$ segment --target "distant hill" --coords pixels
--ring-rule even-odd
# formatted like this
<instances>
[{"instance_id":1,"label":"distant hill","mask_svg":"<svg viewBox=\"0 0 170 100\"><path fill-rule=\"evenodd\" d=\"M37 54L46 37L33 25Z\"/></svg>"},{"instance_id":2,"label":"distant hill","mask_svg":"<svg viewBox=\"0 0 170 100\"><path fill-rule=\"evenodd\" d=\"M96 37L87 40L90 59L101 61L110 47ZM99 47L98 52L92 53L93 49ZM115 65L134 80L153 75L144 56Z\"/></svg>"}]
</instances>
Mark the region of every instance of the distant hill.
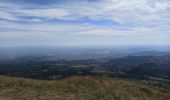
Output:
<instances>
[{"instance_id":1,"label":"distant hill","mask_svg":"<svg viewBox=\"0 0 170 100\"><path fill-rule=\"evenodd\" d=\"M141 85L140 82L129 81L127 80L109 78L93 77L88 77L90 76L84 77L73 77L60 80L53 81L49 81L41 80L42 81L21 78L17 78L7 77L0 76L0 100L170 100L170 90L168 90L161 88L155 88L151 86L144 84L146 85Z\"/></svg>"},{"instance_id":2,"label":"distant hill","mask_svg":"<svg viewBox=\"0 0 170 100\"><path fill-rule=\"evenodd\" d=\"M165 83L169 86L170 74L170 55L158 56L153 56L149 55L145 56L135 56L131 55L133 56L128 56L121 58L110 58L109 60L103 61L94 59L78 60L58 60L50 61L46 60L45 61L46 57L29 57L22 57L12 61L0 61L0 75L14 76L35 79L61 79L66 77L75 76L87 76L91 75L102 76L115 77L124 78L141 79L145 79L149 80L154 78L159 79L164 79L169 81L162 82ZM161 81L159 80L155 80L159 82Z\"/></svg>"},{"instance_id":3,"label":"distant hill","mask_svg":"<svg viewBox=\"0 0 170 100\"><path fill-rule=\"evenodd\" d=\"M103 66L113 68L113 70L115 70L119 72L123 72L125 77L142 78L157 77L161 78L170 79L170 57L169 55L159 56L153 56L147 55L149 56L129 56L117 59L111 59L104 64Z\"/></svg>"},{"instance_id":4,"label":"distant hill","mask_svg":"<svg viewBox=\"0 0 170 100\"><path fill-rule=\"evenodd\" d=\"M151 51L144 51L140 52L132 53L133 56L146 56L146 55L159 56L170 55L170 52L165 52Z\"/></svg>"},{"instance_id":5,"label":"distant hill","mask_svg":"<svg viewBox=\"0 0 170 100\"><path fill-rule=\"evenodd\" d=\"M92 59L96 59L107 60L110 58L120 58L125 57L129 55L139 56L152 55L154 56L159 55L170 55L170 47L156 47L156 48L152 46L147 47L143 46L140 47L136 46L121 46L97 47L66 47L56 46L58 47L52 46L47 46L41 47L41 46L39 47L8 47L0 48L0 61L15 60L19 58L27 58L29 59L30 57L39 58L43 58L43 60L50 61L61 60L59 59L68 60L79 60Z\"/></svg>"}]
</instances>

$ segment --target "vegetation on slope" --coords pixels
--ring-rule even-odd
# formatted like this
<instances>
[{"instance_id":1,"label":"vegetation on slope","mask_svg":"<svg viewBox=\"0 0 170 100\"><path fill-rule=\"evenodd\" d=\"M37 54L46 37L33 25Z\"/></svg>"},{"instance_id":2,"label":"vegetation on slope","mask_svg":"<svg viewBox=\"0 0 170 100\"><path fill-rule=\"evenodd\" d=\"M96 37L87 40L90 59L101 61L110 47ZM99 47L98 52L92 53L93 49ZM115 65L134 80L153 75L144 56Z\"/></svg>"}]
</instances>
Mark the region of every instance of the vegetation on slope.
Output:
<instances>
[{"instance_id":1,"label":"vegetation on slope","mask_svg":"<svg viewBox=\"0 0 170 100\"><path fill-rule=\"evenodd\" d=\"M59 79L67 77L80 75L83 76L87 76L91 75L102 76L125 78L137 79L142 80L140 79L150 80L154 78L155 79L162 79L160 80L155 80L159 82L163 79L164 80L163 84L166 83L170 84L169 82L170 78L170 55L165 55L167 56L128 56L123 58L115 59L111 59L107 61L91 59L85 60L72 60L66 61L68 60L48 61L49 60L44 61L45 58L43 57L36 60L36 56L34 57L30 57L20 58L10 61L0 61L0 75L5 75L21 77L29 78L34 79L40 79L44 80L45 79L49 80L54 79ZM166 87L169 86L170 85L166 85Z\"/></svg>"},{"instance_id":2,"label":"vegetation on slope","mask_svg":"<svg viewBox=\"0 0 170 100\"><path fill-rule=\"evenodd\" d=\"M60 80L51 81L39 80L35 80L20 78L8 77L0 76L0 100L52 100L170 100L170 91L160 88L154 88L150 86L138 84L135 82L119 79L108 78L94 77L73 77Z\"/></svg>"}]
</instances>

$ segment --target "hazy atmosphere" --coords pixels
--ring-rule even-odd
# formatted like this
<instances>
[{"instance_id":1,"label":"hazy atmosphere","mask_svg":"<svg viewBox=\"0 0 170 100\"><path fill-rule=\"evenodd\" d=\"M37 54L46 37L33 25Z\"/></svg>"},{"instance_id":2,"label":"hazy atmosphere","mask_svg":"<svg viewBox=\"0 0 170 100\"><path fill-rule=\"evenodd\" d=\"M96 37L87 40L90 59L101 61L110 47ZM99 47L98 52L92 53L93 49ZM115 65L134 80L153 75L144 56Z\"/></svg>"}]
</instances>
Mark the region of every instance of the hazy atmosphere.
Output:
<instances>
[{"instance_id":1,"label":"hazy atmosphere","mask_svg":"<svg viewBox=\"0 0 170 100\"><path fill-rule=\"evenodd\" d=\"M159 45L170 45L170 1L168 0L0 0L0 47L31 46L48 46L66 45L73 46L96 45Z\"/></svg>"},{"instance_id":2,"label":"hazy atmosphere","mask_svg":"<svg viewBox=\"0 0 170 100\"><path fill-rule=\"evenodd\" d=\"M170 0L0 0L0 100L170 100Z\"/></svg>"}]
</instances>

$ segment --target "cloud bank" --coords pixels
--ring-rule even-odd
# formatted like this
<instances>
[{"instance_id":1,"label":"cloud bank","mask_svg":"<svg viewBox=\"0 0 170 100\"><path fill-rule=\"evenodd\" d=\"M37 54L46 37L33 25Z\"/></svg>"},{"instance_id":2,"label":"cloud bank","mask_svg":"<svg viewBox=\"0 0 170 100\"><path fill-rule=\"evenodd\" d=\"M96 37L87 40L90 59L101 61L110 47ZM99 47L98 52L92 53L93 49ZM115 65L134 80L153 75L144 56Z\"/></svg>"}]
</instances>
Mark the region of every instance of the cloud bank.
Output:
<instances>
[{"instance_id":1,"label":"cloud bank","mask_svg":"<svg viewBox=\"0 0 170 100\"><path fill-rule=\"evenodd\" d=\"M170 7L170 0L0 0L0 46L12 46L35 45L97 45L135 45L170 45Z\"/></svg>"}]
</instances>

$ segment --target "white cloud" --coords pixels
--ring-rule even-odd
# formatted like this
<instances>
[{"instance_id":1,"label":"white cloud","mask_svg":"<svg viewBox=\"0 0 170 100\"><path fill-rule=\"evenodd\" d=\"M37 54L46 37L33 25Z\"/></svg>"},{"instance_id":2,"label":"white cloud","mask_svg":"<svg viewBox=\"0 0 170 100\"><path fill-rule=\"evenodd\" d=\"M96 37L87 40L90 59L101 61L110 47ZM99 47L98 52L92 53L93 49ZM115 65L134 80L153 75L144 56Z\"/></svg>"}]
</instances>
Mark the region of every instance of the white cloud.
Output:
<instances>
[{"instance_id":1,"label":"white cloud","mask_svg":"<svg viewBox=\"0 0 170 100\"><path fill-rule=\"evenodd\" d=\"M155 8L158 10L156 11L167 10L170 6L168 3L160 3L156 2L155 4Z\"/></svg>"},{"instance_id":2,"label":"white cloud","mask_svg":"<svg viewBox=\"0 0 170 100\"><path fill-rule=\"evenodd\" d=\"M0 11L0 18L2 19L13 20L17 20L16 17L11 15L11 14L4 12Z\"/></svg>"},{"instance_id":3,"label":"white cloud","mask_svg":"<svg viewBox=\"0 0 170 100\"><path fill-rule=\"evenodd\" d=\"M61 9L54 9L50 8L52 9L38 9L30 10L32 9L22 10L18 10L17 13L19 13L20 16L32 16L39 17L54 18L61 18L69 15L69 12L65 11L67 10Z\"/></svg>"},{"instance_id":4,"label":"white cloud","mask_svg":"<svg viewBox=\"0 0 170 100\"><path fill-rule=\"evenodd\" d=\"M99 20L106 19L111 20L115 22L117 22L123 25L130 25L132 24L140 26L138 27L153 25L151 26L155 27L161 24L162 25L166 25L166 23L169 27L169 22L170 12L169 8L170 6L170 2L167 0L161 0L163 1L157 0L102 0L94 3L84 2L74 3L76 2L70 3L63 3L59 5L54 5L46 7L43 7L39 5L35 6L31 9L25 5L26 6L20 5L19 6L13 5L1 4L0 6L4 7L5 11L0 9L0 18L2 18L10 20L21 20L20 16L21 18L22 16L31 17L38 17L34 19L27 19L27 21L34 22L40 22L43 20L41 19L37 19L40 17L48 19L52 19L54 18L66 20L68 19L75 20L79 20L78 18L84 17L88 17L94 20Z\"/></svg>"},{"instance_id":5,"label":"white cloud","mask_svg":"<svg viewBox=\"0 0 170 100\"><path fill-rule=\"evenodd\" d=\"M0 18L10 20L13 22L7 21L0 21L0 28L4 29L8 29L12 31L0 31L1 36L0 38L10 38L10 39L18 37L25 38L33 38L54 39L59 38L59 35L68 35L80 37L89 36L89 38L97 36L102 37L113 38L109 40L116 43L121 40L134 42L140 40L140 42L148 42L152 43L151 40L152 39L157 42L164 40L167 42L170 37L170 1L168 0L103 0L95 2L75 2L69 3L69 2L58 4L49 5L45 7L40 5L24 5L14 4L0 3ZM92 20L99 21L105 19L118 23L118 25L114 25L107 26L102 24L99 26L95 24L88 22L87 24L81 23L77 24L71 23L67 23L68 20L81 20L82 17L87 17ZM63 23L57 23L49 22L47 21L51 19L56 19L66 21ZM21 21L30 22L35 22L33 23L18 23ZM29 17L26 19L21 17ZM107 38L105 43L108 43ZM34 18L28 18L32 16ZM45 19L47 22L44 22Z\"/></svg>"},{"instance_id":6,"label":"white cloud","mask_svg":"<svg viewBox=\"0 0 170 100\"><path fill-rule=\"evenodd\" d=\"M77 2L69 3L63 3L60 5L53 5L48 7L44 7L40 6L39 5L34 7L34 9L29 9L29 7L17 6L6 5L7 8L8 6L8 10L16 13L16 15L11 15L11 16L15 16L17 15L20 16L33 16L37 17L56 18L65 18L69 19L70 16L74 16L76 19L78 15L80 17L86 16L89 17L93 19L99 19L101 18L110 19L114 21L122 22L123 23L131 21L136 21L134 20L140 21L144 21L144 18L141 17L145 17L153 15L151 14L155 15L155 13L161 13L167 11L170 6L170 2L168 2L168 0L160 2L162 1L156 0L152 1L148 0L102 0L99 2L92 3L86 2L81 2L75 3ZM161 15L157 15L160 16L161 18Z\"/></svg>"}]
</instances>

